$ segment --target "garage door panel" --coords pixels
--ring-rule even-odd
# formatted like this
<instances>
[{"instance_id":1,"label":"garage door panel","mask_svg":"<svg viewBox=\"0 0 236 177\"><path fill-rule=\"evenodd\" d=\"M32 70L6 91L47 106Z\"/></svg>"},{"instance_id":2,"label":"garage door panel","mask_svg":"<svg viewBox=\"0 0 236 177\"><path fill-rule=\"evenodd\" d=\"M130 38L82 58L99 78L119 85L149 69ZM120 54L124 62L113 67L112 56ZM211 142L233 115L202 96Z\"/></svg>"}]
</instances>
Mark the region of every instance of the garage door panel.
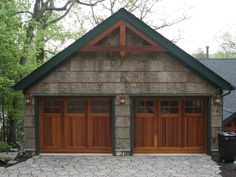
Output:
<instances>
[{"instance_id":1,"label":"garage door panel","mask_svg":"<svg viewBox=\"0 0 236 177\"><path fill-rule=\"evenodd\" d=\"M97 116L93 117L93 146L96 147L111 147L111 121L110 117L104 117Z\"/></svg>"},{"instance_id":2,"label":"garage door panel","mask_svg":"<svg viewBox=\"0 0 236 177\"><path fill-rule=\"evenodd\" d=\"M42 146L44 147L59 148L61 145L61 118L59 116L55 116L56 115L52 116L44 116L42 123Z\"/></svg>"},{"instance_id":3,"label":"garage door panel","mask_svg":"<svg viewBox=\"0 0 236 177\"><path fill-rule=\"evenodd\" d=\"M85 121L85 117L69 116L67 116L64 123L65 123L65 146L69 148L81 148L85 147L86 143L86 139L85 134L86 136L85 126L86 128Z\"/></svg>"},{"instance_id":4,"label":"garage door panel","mask_svg":"<svg viewBox=\"0 0 236 177\"><path fill-rule=\"evenodd\" d=\"M138 147L154 147L154 117L137 117L135 121L135 138L135 146Z\"/></svg>"},{"instance_id":5,"label":"garage door panel","mask_svg":"<svg viewBox=\"0 0 236 177\"><path fill-rule=\"evenodd\" d=\"M187 138L186 142L186 146L189 147L200 147L204 146L205 142L204 136L205 132L204 130L204 126L201 126L204 124L202 116L186 116L186 138Z\"/></svg>"},{"instance_id":6,"label":"garage door panel","mask_svg":"<svg viewBox=\"0 0 236 177\"><path fill-rule=\"evenodd\" d=\"M181 134L179 125L179 121L177 117L161 117L161 121L162 123L161 125L162 129L161 133L162 137L161 146L164 147L180 147L181 145Z\"/></svg>"},{"instance_id":7,"label":"garage door panel","mask_svg":"<svg viewBox=\"0 0 236 177\"><path fill-rule=\"evenodd\" d=\"M142 129L143 137L142 136L143 142L143 146L146 147L153 147L154 145L154 118L153 117L149 118L143 119L143 125Z\"/></svg>"}]
</instances>

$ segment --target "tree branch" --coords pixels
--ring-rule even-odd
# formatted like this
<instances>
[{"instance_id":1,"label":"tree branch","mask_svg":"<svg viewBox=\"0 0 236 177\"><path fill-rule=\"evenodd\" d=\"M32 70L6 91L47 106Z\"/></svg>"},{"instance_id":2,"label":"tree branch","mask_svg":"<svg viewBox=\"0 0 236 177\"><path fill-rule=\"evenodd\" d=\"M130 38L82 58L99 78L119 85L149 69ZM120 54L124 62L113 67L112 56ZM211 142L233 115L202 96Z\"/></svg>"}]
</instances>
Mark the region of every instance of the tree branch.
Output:
<instances>
[{"instance_id":1,"label":"tree branch","mask_svg":"<svg viewBox=\"0 0 236 177\"><path fill-rule=\"evenodd\" d=\"M166 22L165 20L161 26L157 26L151 25L154 30L158 30L166 27L170 27L171 26L179 23L187 19L188 18L184 15L183 17L176 19L170 22Z\"/></svg>"},{"instance_id":2,"label":"tree branch","mask_svg":"<svg viewBox=\"0 0 236 177\"><path fill-rule=\"evenodd\" d=\"M65 17L70 11L74 4L74 2L72 2L69 7L64 13L64 14L57 18L53 20L48 22L46 25L49 25L57 22L58 21L59 21Z\"/></svg>"},{"instance_id":3,"label":"tree branch","mask_svg":"<svg viewBox=\"0 0 236 177\"><path fill-rule=\"evenodd\" d=\"M31 14L29 15L33 16L33 13L29 11L18 11L17 14L23 14L21 13Z\"/></svg>"},{"instance_id":4,"label":"tree branch","mask_svg":"<svg viewBox=\"0 0 236 177\"><path fill-rule=\"evenodd\" d=\"M53 11L63 11L67 10L68 5L72 4L73 3L72 0L68 0L64 5L63 7L57 7L51 6L53 7L47 7L46 10Z\"/></svg>"},{"instance_id":5,"label":"tree branch","mask_svg":"<svg viewBox=\"0 0 236 177\"><path fill-rule=\"evenodd\" d=\"M94 6L98 4L99 3L103 2L105 0L97 0L96 2L92 3L81 2L80 0L75 0L76 3L87 6Z\"/></svg>"}]
</instances>

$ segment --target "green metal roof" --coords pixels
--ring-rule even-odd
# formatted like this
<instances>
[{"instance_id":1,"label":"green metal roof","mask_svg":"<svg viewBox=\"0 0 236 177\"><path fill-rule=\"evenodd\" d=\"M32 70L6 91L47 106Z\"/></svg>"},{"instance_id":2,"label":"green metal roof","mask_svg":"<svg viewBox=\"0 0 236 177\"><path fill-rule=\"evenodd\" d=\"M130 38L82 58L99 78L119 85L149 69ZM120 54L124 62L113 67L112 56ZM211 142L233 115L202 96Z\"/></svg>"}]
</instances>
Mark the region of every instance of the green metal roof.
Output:
<instances>
[{"instance_id":1,"label":"green metal roof","mask_svg":"<svg viewBox=\"0 0 236 177\"><path fill-rule=\"evenodd\" d=\"M87 33L62 51L53 57L45 63L14 85L13 88L17 90L21 90L25 91L57 68L63 64L63 63L72 58L75 53L98 35L116 23L117 21L122 19L128 22L148 36L150 37L164 48L168 50L169 54L176 58L178 61L215 87L222 90L233 90L234 86L209 69L194 58L167 39L147 25L132 14L127 11L123 8L105 20L100 24Z\"/></svg>"}]
</instances>

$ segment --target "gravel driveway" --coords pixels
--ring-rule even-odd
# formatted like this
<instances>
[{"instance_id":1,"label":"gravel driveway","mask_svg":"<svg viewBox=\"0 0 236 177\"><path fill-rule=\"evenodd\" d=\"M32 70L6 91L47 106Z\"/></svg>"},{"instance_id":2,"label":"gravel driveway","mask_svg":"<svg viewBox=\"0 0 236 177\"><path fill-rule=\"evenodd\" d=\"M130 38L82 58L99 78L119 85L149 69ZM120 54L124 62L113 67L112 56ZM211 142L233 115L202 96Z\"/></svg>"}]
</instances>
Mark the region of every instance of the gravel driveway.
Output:
<instances>
[{"instance_id":1,"label":"gravel driveway","mask_svg":"<svg viewBox=\"0 0 236 177\"><path fill-rule=\"evenodd\" d=\"M183 155L179 156L171 155L163 155L153 156L149 155L135 156L129 156L121 157L123 156L97 155L52 155L48 156L44 155L42 156L36 156L26 161L7 168L0 167L0 177L11 177L15 176L24 177L55 177L53 176L90 177L94 176L101 177L129 177L167 177L220 177L220 170L218 165L207 155Z\"/></svg>"}]
</instances>

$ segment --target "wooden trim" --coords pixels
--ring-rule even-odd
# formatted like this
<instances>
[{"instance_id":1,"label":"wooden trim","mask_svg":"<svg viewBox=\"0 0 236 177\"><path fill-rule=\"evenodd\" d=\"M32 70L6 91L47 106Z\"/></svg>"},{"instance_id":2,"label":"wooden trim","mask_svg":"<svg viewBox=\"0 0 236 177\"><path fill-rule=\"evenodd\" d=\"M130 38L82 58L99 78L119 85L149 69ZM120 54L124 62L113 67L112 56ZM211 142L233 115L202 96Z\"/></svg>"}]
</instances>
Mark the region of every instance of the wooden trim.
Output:
<instances>
[{"instance_id":1,"label":"wooden trim","mask_svg":"<svg viewBox=\"0 0 236 177\"><path fill-rule=\"evenodd\" d=\"M103 32L97 36L86 45L87 46L92 46L94 45L105 37L109 34L114 31L118 28L119 28L122 23L122 20L119 21L112 26L107 29Z\"/></svg>"},{"instance_id":2,"label":"wooden trim","mask_svg":"<svg viewBox=\"0 0 236 177\"><path fill-rule=\"evenodd\" d=\"M161 48L160 46L86 46L82 48L81 49L79 52L121 52L119 51L128 52L166 52L166 50Z\"/></svg>"},{"instance_id":3,"label":"wooden trim","mask_svg":"<svg viewBox=\"0 0 236 177\"><path fill-rule=\"evenodd\" d=\"M121 24L120 29L120 45L122 48L126 46L126 26L123 24ZM126 51L122 50L120 50L120 55L123 59L125 57L126 53Z\"/></svg>"},{"instance_id":4,"label":"wooden trim","mask_svg":"<svg viewBox=\"0 0 236 177\"><path fill-rule=\"evenodd\" d=\"M149 43L154 46L161 46L152 39L139 30L137 28L125 21L122 22L126 25L126 27L136 34L143 39ZM161 49L166 50L164 48Z\"/></svg>"}]
</instances>

